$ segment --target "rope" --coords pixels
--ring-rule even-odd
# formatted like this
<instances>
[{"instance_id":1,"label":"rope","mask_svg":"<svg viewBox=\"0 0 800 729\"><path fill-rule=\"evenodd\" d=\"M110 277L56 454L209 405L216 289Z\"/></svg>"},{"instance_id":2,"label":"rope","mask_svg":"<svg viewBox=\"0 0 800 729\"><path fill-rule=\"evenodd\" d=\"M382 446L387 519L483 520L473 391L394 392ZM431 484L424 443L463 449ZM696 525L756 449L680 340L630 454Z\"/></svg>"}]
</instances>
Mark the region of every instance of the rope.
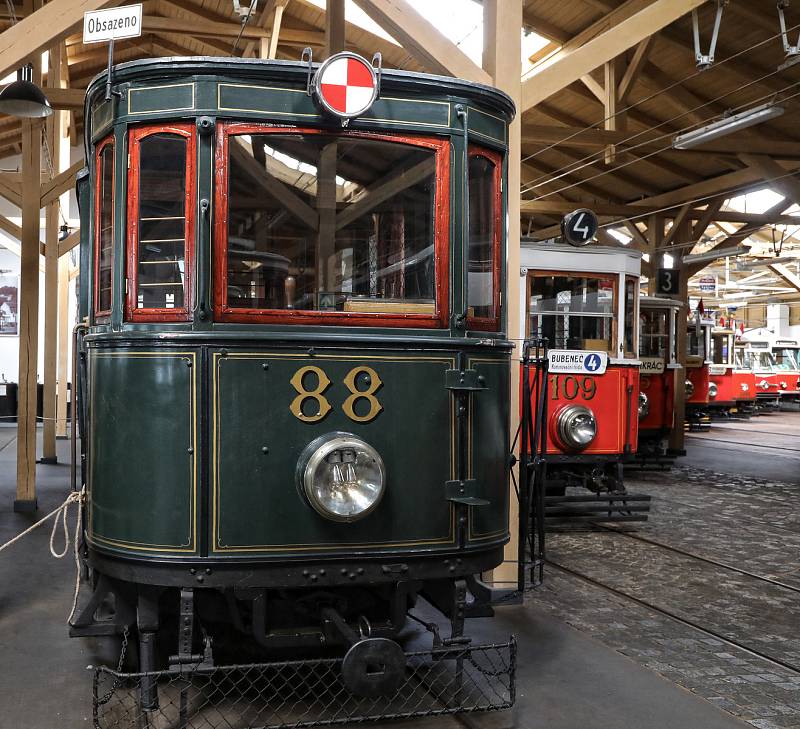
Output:
<instances>
[{"instance_id":1,"label":"rope","mask_svg":"<svg viewBox=\"0 0 800 729\"><path fill-rule=\"evenodd\" d=\"M80 570L79 539L82 527L82 511L80 507L85 495L85 488L79 492L74 491L69 494L62 504L19 534L0 546L0 552L14 544L55 516L49 540L50 554L57 559L61 559L67 555L70 545L70 536L67 522L67 518L70 505L74 503L78 503L75 531L73 541L73 551L76 568L76 579L71 609L67 621L70 625L77 606L80 584ZM57 552L55 546L55 541L59 523L60 514L64 541L63 551Z\"/></svg>"}]
</instances>

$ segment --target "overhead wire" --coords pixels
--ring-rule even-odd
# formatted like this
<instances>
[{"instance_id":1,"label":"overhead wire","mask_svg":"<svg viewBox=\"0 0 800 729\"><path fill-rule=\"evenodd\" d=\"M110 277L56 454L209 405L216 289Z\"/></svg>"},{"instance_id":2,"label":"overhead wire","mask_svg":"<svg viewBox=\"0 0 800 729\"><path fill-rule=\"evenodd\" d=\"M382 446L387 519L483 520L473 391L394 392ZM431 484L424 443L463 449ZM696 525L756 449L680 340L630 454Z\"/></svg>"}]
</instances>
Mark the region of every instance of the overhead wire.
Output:
<instances>
[{"instance_id":1,"label":"overhead wire","mask_svg":"<svg viewBox=\"0 0 800 729\"><path fill-rule=\"evenodd\" d=\"M709 69L703 70L699 69L665 87L654 92L648 96L635 102L580 129L573 132L556 142L552 143L540 150L525 157L520 161L524 162L568 141L588 130L593 130L599 125L631 110L702 74L706 74L719 68L741 56L754 50L784 35L781 31L722 60L717 62ZM787 33L791 32L800 27L800 22L787 29ZM647 132L649 130L644 130L633 136L638 136ZM662 126L663 122L655 127Z\"/></svg>"},{"instance_id":2,"label":"overhead wire","mask_svg":"<svg viewBox=\"0 0 800 729\"><path fill-rule=\"evenodd\" d=\"M738 93L762 82L768 78L777 75L780 71L776 69L757 78L742 86L715 97L671 117L660 124L613 143L614 146L618 146L693 113L721 100L734 93ZM540 185L540 180L549 182L563 177L595 164L605 153L604 149L589 154L549 173L545 174L526 184L519 194L523 194ZM700 122L695 122L679 129L666 132L655 137L650 137L637 144L625 148L626 153L644 146L648 146L662 139L686 132L710 122L718 115L712 115ZM761 100L772 98L797 85L797 81L777 90L772 90L755 98L731 107L728 111L735 111L755 103ZM620 166L607 170L611 175ZM664 147L659 151L671 149L671 144ZM571 165L580 165L575 168Z\"/></svg>"},{"instance_id":3,"label":"overhead wire","mask_svg":"<svg viewBox=\"0 0 800 729\"><path fill-rule=\"evenodd\" d=\"M665 93L688 80L708 71L696 71L664 88L659 90L611 115L605 117L597 122L578 129L560 140L552 143L534 153L523 157L521 161L525 162L567 142L586 131L595 130L598 125L630 110ZM691 109L668 119L656 125L632 134L614 143L615 145L624 144L629 141L634 140L708 105L760 82L779 73L781 69L776 69L743 86L737 88L706 101ZM719 67L779 37L781 32L750 46L717 63L711 70ZM569 174L571 165L579 164L596 156L604 156L606 150L600 150L568 164L536 179L535 182L566 170L565 174ZM800 24L791 27L787 32L800 28ZM527 188L523 190L523 194L531 188L530 183ZM670 136L676 132L670 132L664 136ZM650 143L654 140L647 140L644 144Z\"/></svg>"},{"instance_id":4,"label":"overhead wire","mask_svg":"<svg viewBox=\"0 0 800 729\"><path fill-rule=\"evenodd\" d=\"M538 196L529 200L523 200L523 202L536 202L552 195L557 195L567 190L584 185L605 175L609 175L613 173L654 156L672 148L672 144L668 144L647 154L616 166L610 170L604 170L584 179L582 179ZM800 80L784 88L783 91L800 86ZM790 101L800 95L796 93L783 99L782 102ZM774 96L774 93L769 93L755 100L758 101ZM674 208L675 204L669 207ZM678 203L682 205L687 203Z\"/></svg>"}]
</instances>

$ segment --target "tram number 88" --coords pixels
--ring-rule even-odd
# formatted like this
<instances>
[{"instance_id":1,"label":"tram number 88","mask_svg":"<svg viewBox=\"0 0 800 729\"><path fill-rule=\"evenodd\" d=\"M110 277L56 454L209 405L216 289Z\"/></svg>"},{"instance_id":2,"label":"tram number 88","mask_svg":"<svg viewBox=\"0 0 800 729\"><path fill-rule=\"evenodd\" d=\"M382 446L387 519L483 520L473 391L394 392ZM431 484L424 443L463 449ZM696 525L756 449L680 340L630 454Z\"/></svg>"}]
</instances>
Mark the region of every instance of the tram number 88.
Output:
<instances>
[{"instance_id":1,"label":"tram number 88","mask_svg":"<svg viewBox=\"0 0 800 729\"><path fill-rule=\"evenodd\" d=\"M562 398L568 400L574 400L581 394L581 399L588 400L592 400L595 396L597 387L596 386L595 378L587 376L583 377L552 375L549 378L549 386L551 393L551 399L556 400Z\"/></svg>"},{"instance_id":2,"label":"tram number 88","mask_svg":"<svg viewBox=\"0 0 800 729\"><path fill-rule=\"evenodd\" d=\"M331 380L319 366L305 366L296 371L290 382L298 394L290 404L290 411L301 421L311 423L320 421L332 410L332 406L324 394L331 384ZM347 417L356 422L364 423L372 420L384 409L375 394L383 383L375 370L367 366L357 366L350 370L344 378L343 382L350 394L342 404L342 409ZM304 403L309 400L317 402L317 413L307 414L304 410ZM362 400L368 407L368 412L361 414L356 413L356 404ZM308 387L305 380L307 375L316 378L316 386ZM360 389L359 384L366 387ZM359 408L363 411L363 406Z\"/></svg>"}]
</instances>

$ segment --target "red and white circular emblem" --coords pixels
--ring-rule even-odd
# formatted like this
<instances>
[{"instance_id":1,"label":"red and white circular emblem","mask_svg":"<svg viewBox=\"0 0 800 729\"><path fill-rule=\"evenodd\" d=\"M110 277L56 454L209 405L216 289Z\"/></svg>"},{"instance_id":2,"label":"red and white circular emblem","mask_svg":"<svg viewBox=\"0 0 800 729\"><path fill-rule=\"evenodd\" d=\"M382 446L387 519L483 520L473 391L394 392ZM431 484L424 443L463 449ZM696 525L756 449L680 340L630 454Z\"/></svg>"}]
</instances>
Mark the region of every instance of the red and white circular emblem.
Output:
<instances>
[{"instance_id":1,"label":"red and white circular emblem","mask_svg":"<svg viewBox=\"0 0 800 729\"><path fill-rule=\"evenodd\" d=\"M332 56L321 65L314 78L315 89L318 100L327 111L341 118L352 118L360 115L367 111L375 101L377 94L377 78L374 68L363 58L355 54L345 52Z\"/></svg>"}]
</instances>

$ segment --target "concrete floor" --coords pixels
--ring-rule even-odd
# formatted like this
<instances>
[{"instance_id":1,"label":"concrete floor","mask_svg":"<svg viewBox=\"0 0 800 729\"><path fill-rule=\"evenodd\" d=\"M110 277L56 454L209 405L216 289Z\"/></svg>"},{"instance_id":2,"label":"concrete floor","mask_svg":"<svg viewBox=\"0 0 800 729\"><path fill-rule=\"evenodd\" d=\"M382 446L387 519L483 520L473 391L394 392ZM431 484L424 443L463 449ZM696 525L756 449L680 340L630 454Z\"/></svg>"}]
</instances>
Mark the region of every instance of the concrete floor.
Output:
<instances>
[{"instance_id":1,"label":"concrete floor","mask_svg":"<svg viewBox=\"0 0 800 729\"><path fill-rule=\"evenodd\" d=\"M440 729L459 726L499 729L544 727L551 729L721 729L747 726L736 718L582 632L569 627L560 616L530 601L524 606L508 606L498 610L497 618L468 621L468 632L480 639L501 639L513 632L519 641L517 705L509 712L465 717L460 723L452 717L389 724ZM91 726L90 674L85 667L96 659L86 642L69 639L65 622L71 604L75 575L71 556L57 562L48 551L49 529L43 527L0 555L0 729L49 729ZM36 521L33 516L12 513L15 447L13 429L0 427L0 544ZM38 466L39 517L60 504L68 492L69 466ZM67 461L68 442L59 442L59 457Z\"/></svg>"}]
</instances>

